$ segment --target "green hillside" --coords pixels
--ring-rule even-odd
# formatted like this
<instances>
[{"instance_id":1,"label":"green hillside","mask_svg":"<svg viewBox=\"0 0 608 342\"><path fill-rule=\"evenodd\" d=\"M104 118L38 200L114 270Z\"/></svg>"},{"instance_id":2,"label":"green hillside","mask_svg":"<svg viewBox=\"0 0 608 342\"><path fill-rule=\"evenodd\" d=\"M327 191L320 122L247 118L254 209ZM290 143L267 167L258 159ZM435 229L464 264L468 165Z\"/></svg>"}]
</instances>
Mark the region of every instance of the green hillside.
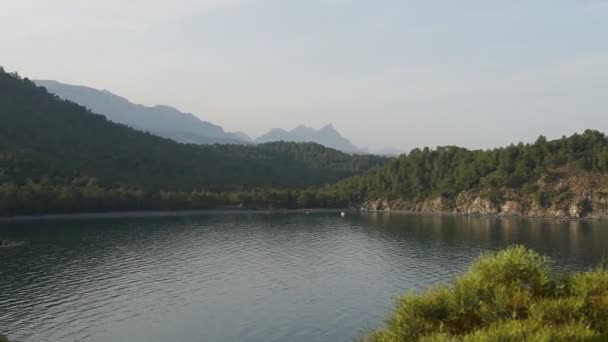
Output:
<instances>
[{"instance_id":1,"label":"green hillside","mask_svg":"<svg viewBox=\"0 0 608 342\"><path fill-rule=\"evenodd\" d=\"M383 167L338 183L332 189L351 202L365 209L378 210L384 209L479 214L510 214L526 216L579 217L597 214L602 216L608 213L608 139L605 134L598 131L588 130L583 133L551 141L541 136L534 143L513 145L489 150L471 150L452 146L418 149L391 161Z\"/></svg>"},{"instance_id":2,"label":"green hillside","mask_svg":"<svg viewBox=\"0 0 608 342\"><path fill-rule=\"evenodd\" d=\"M50 178L71 179L83 176L95 177L104 182L115 184L142 184L174 189L234 190L253 187L274 186L293 188L329 183L384 163L384 158L372 156L353 156L314 144L274 143L261 145L259 147L227 145L200 146L177 143L110 122L105 117L88 112L85 108L71 102L58 99L28 80L2 72L0 78L0 158L4 180L21 182L30 179Z\"/></svg>"},{"instance_id":3,"label":"green hillside","mask_svg":"<svg viewBox=\"0 0 608 342\"><path fill-rule=\"evenodd\" d=\"M328 184L358 174L385 163L387 158L373 156L351 155L310 143L270 143L257 146L181 144L108 121L104 116L93 114L83 107L50 94L27 79L0 70L0 190L3 194L0 210L10 214L34 212L158 208L140 202L162 197L160 192L173 193L247 191L272 188L295 189ZM77 205L83 198L107 190L116 191L132 195L119 196L115 203L97 208L97 200L81 209ZM62 196L69 199L70 204L52 205ZM184 201L179 201L170 208L179 207ZM90 187L88 193L82 189Z\"/></svg>"}]
</instances>

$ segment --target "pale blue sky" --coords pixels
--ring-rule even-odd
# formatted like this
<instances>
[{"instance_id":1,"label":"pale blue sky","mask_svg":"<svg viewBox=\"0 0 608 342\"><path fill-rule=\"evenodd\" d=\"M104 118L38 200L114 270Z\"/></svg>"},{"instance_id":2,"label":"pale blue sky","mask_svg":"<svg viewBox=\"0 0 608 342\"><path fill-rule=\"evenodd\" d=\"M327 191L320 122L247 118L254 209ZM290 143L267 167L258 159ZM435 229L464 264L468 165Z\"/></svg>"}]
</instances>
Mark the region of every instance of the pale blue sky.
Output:
<instances>
[{"instance_id":1,"label":"pale blue sky","mask_svg":"<svg viewBox=\"0 0 608 342\"><path fill-rule=\"evenodd\" d=\"M405 0L185 0L104 0L0 0L0 64L25 76L104 88L141 104L170 104L232 130L242 130L255 136L273 127L291 128L301 123L317 127L331 122L357 145L373 147L394 146L406 149L419 146L453 144L475 147L490 147L521 140L532 140L540 133L553 137L592 128L608 131L608 0L463 1Z\"/></svg>"}]
</instances>

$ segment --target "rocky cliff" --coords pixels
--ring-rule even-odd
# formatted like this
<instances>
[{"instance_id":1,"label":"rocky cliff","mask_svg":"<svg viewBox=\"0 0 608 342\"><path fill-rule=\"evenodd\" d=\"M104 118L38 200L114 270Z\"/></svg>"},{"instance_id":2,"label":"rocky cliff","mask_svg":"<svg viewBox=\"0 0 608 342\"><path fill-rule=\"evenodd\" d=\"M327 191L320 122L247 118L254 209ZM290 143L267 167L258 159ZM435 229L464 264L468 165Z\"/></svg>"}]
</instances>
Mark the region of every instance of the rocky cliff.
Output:
<instances>
[{"instance_id":1,"label":"rocky cliff","mask_svg":"<svg viewBox=\"0 0 608 342\"><path fill-rule=\"evenodd\" d=\"M608 219L608 176L604 175L584 174L586 175L575 175L554 181L541 180L532 186L525 187L521 189L502 189L491 191L465 191L452 198L445 196L438 196L419 201L379 198L366 200L355 207L362 211L403 211L423 213L457 214L468 215L486 215L557 218L568 219L595 218Z\"/></svg>"}]
</instances>

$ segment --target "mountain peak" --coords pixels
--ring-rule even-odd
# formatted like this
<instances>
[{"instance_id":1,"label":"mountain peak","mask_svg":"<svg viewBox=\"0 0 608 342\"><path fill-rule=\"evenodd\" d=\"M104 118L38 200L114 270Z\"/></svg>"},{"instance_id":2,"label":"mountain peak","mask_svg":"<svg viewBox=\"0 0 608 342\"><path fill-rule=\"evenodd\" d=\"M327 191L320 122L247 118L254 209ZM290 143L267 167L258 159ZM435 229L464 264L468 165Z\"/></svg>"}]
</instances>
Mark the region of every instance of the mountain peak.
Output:
<instances>
[{"instance_id":1,"label":"mountain peak","mask_svg":"<svg viewBox=\"0 0 608 342\"><path fill-rule=\"evenodd\" d=\"M293 129L312 129L311 127L301 124L297 126Z\"/></svg>"},{"instance_id":2,"label":"mountain peak","mask_svg":"<svg viewBox=\"0 0 608 342\"><path fill-rule=\"evenodd\" d=\"M253 142L253 139L246 133L242 131L237 131L232 133L241 139L247 142Z\"/></svg>"},{"instance_id":3,"label":"mountain peak","mask_svg":"<svg viewBox=\"0 0 608 342\"><path fill-rule=\"evenodd\" d=\"M281 128L274 128L270 129L269 133L276 133L286 134L290 133L286 130Z\"/></svg>"},{"instance_id":4,"label":"mountain peak","mask_svg":"<svg viewBox=\"0 0 608 342\"><path fill-rule=\"evenodd\" d=\"M317 130L306 125L300 124L290 131L274 128L265 134L256 139L256 142L261 143L276 141L310 142L314 142L327 147L350 153L359 153L364 152L353 144L336 130L333 124L329 124Z\"/></svg>"},{"instance_id":5,"label":"mountain peak","mask_svg":"<svg viewBox=\"0 0 608 342\"><path fill-rule=\"evenodd\" d=\"M301 124L302 125L299 125L290 131L291 134L302 136L304 137L316 133L316 131L314 128L306 126Z\"/></svg>"},{"instance_id":6,"label":"mountain peak","mask_svg":"<svg viewBox=\"0 0 608 342\"><path fill-rule=\"evenodd\" d=\"M336 131L336 130L333 124L331 123L330 123L326 125L319 130L323 131L327 131L329 130Z\"/></svg>"}]
</instances>

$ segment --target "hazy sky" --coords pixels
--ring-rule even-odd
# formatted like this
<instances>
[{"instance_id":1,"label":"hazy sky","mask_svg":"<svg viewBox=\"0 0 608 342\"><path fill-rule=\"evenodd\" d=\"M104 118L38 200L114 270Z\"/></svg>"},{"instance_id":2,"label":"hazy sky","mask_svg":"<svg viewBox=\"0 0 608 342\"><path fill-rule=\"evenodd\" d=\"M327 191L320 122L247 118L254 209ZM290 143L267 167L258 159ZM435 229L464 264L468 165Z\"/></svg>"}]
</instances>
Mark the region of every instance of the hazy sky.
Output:
<instances>
[{"instance_id":1,"label":"hazy sky","mask_svg":"<svg viewBox=\"0 0 608 342\"><path fill-rule=\"evenodd\" d=\"M301 123L316 127L331 123L358 145L375 147L390 146L405 148L454 144L475 147L499 146L512 141L533 140L539 133L555 137L589 128L608 130L608 0L413 1L403 0L0 0L0 65L28 77L103 88L145 105L166 104L194 113L229 130L242 130L255 136L273 127L291 128Z\"/></svg>"}]
</instances>

